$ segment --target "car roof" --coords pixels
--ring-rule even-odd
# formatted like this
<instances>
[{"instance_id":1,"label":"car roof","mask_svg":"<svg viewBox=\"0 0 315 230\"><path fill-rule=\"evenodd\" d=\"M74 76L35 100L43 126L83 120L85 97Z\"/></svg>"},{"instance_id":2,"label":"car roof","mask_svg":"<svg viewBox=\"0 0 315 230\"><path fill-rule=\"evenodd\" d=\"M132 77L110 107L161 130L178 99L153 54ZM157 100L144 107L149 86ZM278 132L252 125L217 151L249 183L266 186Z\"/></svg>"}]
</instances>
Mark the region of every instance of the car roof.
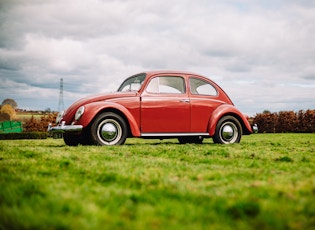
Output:
<instances>
[{"instance_id":1,"label":"car roof","mask_svg":"<svg viewBox=\"0 0 315 230\"><path fill-rule=\"evenodd\" d=\"M202 75L192 72L188 71L178 70L151 70L143 72L149 75L164 74L187 74L202 76Z\"/></svg>"}]
</instances>

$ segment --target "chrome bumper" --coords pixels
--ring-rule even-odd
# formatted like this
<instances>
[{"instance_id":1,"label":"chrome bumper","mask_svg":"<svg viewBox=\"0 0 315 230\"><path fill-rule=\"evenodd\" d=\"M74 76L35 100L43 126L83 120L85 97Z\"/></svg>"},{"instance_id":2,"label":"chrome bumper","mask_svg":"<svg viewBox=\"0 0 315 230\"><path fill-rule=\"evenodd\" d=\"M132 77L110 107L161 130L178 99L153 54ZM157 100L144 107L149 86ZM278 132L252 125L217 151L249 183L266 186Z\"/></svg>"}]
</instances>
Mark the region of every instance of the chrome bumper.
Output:
<instances>
[{"instance_id":1,"label":"chrome bumper","mask_svg":"<svg viewBox=\"0 0 315 230\"><path fill-rule=\"evenodd\" d=\"M82 131L83 127L82 125L65 125L65 124L63 121L60 125L56 126L51 126L51 124L49 124L48 128L48 132L56 133L73 132L78 132Z\"/></svg>"}]
</instances>

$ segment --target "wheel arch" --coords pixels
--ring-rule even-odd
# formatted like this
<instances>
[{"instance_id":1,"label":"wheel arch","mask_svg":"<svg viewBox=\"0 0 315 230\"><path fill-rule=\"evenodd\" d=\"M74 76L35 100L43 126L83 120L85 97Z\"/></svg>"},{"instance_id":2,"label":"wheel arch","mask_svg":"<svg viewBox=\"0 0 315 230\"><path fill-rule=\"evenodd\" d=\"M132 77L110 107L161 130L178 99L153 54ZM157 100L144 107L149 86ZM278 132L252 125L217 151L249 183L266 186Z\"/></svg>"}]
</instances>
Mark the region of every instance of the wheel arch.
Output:
<instances>
[{"instance_id":1,"label":"wheel arch","mask_svg":"<svg viewBox=\"0 0 315 230\"><path fill-rule=\"evenodd\" d=\"M87 113L82 116L82 122L84 127L90 127L93 121L96 117L98 115L102 113L108 112L112 112L115 113L120 116L124 119L127 125L128 129L128 136L140 136L140 131L137 123L135 119L131 113L124 107L118 104L114 103L106 103L105 105L103 104L102 106L98 105L86 105L86 112Z\"/></svg>"},{"instance_id":2,"label":"wheel arch","mask_svg":"<svg viewBox=\"0 0 315 230\"><path fill-rule=\"evenodd\" d=\"M241 125L242 129L242 133L243 135L247 135L252 133L252 130L250 125L247 119L244 114L243 114L233 106L231 105L225 104L220 106L213 112L209 122L209 134L210 136L214 136L217 124L222 117L228 116L232 116L236 118L239 122Z\"/></svg>"}]
</instances>

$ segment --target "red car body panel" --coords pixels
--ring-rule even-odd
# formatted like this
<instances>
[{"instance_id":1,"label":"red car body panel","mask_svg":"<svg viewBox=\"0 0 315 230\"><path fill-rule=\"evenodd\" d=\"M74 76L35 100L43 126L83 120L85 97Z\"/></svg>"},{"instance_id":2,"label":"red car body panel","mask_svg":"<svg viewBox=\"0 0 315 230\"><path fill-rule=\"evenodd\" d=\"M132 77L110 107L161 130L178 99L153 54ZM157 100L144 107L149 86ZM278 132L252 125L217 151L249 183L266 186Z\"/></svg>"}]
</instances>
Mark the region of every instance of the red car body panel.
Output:
<instances>
[{"instance_id":1,"label":"red car body panel","mask_svg":"<svg viewBox=\"0 0 315 230\"><path fill-rule=\"evenodd\" d=\"M183 95L171 95L173 96L165 95L158 95L154 96L142 95L141 106L141 133L151 133L155 132L162 133L167 133L190 132L190 107L189 103L183 102L187 97Z\"/></svg>"},{"instance_id":2,"label":"red car body panel","mask_svg":"<svg viewBox=\"0 0 315 230\"><path fill-rule=\"evenodd\" d=\"M211 119L211 115L215 109L223 103L222 101L221 101L210 99L193 98L190 100L191 106L191 132L209 132L209 126L211 122L210 117Z\"/></svg>"}]
</instances>

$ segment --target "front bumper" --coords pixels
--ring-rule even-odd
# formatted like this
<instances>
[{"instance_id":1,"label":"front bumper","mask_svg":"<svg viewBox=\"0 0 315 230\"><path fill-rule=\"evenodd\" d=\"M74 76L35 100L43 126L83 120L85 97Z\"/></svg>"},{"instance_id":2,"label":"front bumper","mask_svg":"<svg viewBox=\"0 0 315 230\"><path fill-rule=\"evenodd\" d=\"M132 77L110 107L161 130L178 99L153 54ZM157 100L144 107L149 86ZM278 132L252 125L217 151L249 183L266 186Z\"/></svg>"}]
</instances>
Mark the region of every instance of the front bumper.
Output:
<instances>
[{"instance_id":1,"label":"front bumper","mask_svg":"<svg viewBox=\"0 0 315 230\"><path fill-rule=\"evenodd\" d=\"M65 122L62 122L60 125L56 126L51 126L51 123L48 127L48 132L56 133L73 132L81 132L83 128L83 126L81 125L65 125Z\"/></svg>"}]
</instances>

